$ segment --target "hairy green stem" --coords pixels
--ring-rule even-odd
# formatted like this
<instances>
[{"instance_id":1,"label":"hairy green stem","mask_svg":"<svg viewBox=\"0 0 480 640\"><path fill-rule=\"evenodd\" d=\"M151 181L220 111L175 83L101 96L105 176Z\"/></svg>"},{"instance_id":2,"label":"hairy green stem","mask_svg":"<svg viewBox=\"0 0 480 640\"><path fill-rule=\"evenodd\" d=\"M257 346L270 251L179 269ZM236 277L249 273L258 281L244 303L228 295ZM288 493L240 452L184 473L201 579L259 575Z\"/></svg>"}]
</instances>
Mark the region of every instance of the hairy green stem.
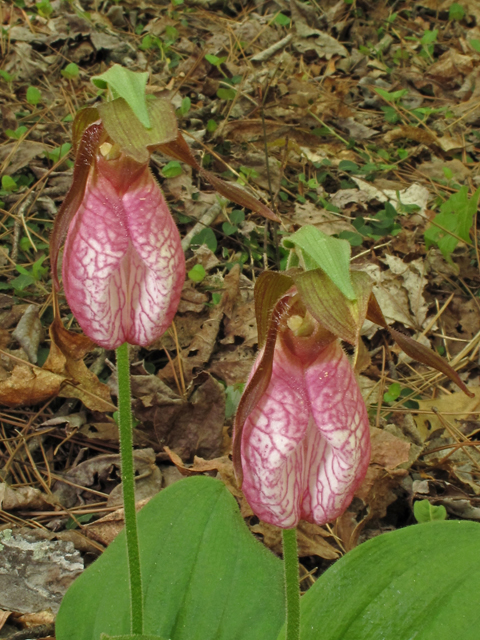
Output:
<instances>
[{"instance_id":1,"label":"hairy green stem","mask_svg":"<svg viewBox=\"0 0 480 640\"><path fill-rule=\"evenodd\" d=\"M136 634L143 634L143 603L139 548L135 504L135 488L134 469L130 381L128 349L129 344L125 343L116 349L117 362L119 425L121 464L127 555L128 562L131 609L131 633Z\"/></svg>"},{"instance_id":2,"label":"hairy green stem","mask_svg":"<svg viewBox=\"0 0 480 640\"><path fill-rule=\"evenodd\" d=\"M284 570L285 582L286 608L286 640L299 640L300 636L300 605L299 574L296 529L282 529L283 541Z\"/></svg>"}]
</instances>

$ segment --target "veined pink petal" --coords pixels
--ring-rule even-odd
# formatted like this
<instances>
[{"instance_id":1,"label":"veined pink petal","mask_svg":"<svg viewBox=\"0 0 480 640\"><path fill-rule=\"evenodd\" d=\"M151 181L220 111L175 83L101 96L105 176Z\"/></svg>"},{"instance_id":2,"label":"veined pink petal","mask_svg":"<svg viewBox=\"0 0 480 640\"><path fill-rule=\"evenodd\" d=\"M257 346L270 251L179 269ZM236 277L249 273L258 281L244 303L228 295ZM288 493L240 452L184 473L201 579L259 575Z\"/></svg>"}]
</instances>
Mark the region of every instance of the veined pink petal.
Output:
<instances>
[{"instance_id":1,"label":"veined pink petal","mask_svg":"<svg viewBox=\"0 0 480 640\"><path fill-rule=\"evenodd\" d=\"M363 481L370 461L370 434L368 417L365 405L351 365L339 342L335 341L326 348L312 365L305 370L305 384L309 399L316 436L326 443L320 456L320 445L311 460L308 484L302 507L302 518L320 524L332 521L348 507L355 491Z\"/></svg>"},{"instance_id":2,"label":"veined pink petal","mask_svg":"<svg viewBox=\"0 0 480 640\"><path fill-rule=\"evenodd\" d=\"M324 348L313 363L306 367L279 340L275 348L272 375L268 389L245 423L242 438L243 493L258 518L283 528L294 527L301 518L321 525L333 520L347 507L366 472L370 454L368 418L363 400L348 359L337 341Z\"/></svg>"},{"instance_id":3,"label":"veined pink petal","mask_svg":"<svg viewBox=\"0 0 480 640\"><path fill-rule=\"evenodd\" d=\"M167 329L177 309L185 274L184 258L178 231L159 187L147 167L138 173L129 184L123 184L121 189L109 179L111 171L101 169L105 161L101 160L92 170L82 203L70 225L66 240L62 271L66 297L72 311L86 335L105 348L114 348L126 341L144 346L156 339Z\"/></svg>"}]
</instances>

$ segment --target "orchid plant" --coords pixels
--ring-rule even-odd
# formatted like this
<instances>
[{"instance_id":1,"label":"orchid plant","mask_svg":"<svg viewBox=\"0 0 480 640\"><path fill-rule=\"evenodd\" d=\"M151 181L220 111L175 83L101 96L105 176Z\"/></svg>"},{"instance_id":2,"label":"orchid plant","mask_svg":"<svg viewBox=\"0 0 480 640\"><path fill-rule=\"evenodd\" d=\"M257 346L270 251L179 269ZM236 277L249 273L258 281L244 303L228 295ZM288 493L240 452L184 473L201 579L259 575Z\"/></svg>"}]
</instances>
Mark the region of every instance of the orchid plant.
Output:
<instances>
[{"instance_id":1,"label":"orchid plant","mask_svg":"<svg viewBox=\"0 0 480 640\"><path fill-rule=\"evenodd\" d=\"M126 343L146 345L164 332L177 309L184 276L184 261L177 230L161 192L148 167L149 154L156 148L195 167L225 196L274 220L273 212L244 192L201 169L178 131L172 107L165 100L144 100L146 77L114 67L94 81L102 87L106 82L115 99L78 113L73 130L76 155L73 185L58 216L52 238L53 281L59 287L56 265L62 242L66 235L62 274L66 297L84 332L94 341L117 352L125 530L67 592L57 619L57 640L141 639L146 640L351 640L406 640L413 637L448 639L453 628L461 638L474 638L472 617L446 615L436 606L440 577L459 602L463 575L475 561L474 579L480 584L480 568L476 559L480 526L474 523L437 522L401 530L366 542L340 560L300 599L295 526L302 519L321 525L334 521L348 506L368 469L370 450L368 415L354 373L361 328L366 317L386 329L409 356L442 372L471 396L458 374L434 352L389 327L374 296L368 275L350 266L350 244L327 236L311 226L302 228L284 242L291 256L285 273L264 272L255 283L255 299L260 351L237 410L234 427L233 460L238 484L257 517L282 529L284 537L284 565L250 536L234 499L221 481L201 476L184 480L159 493L138 515L138 531L135 511L128 353ZM448 570L436 545L438 539L452 550L460 540L463 545ZM427 608L435 622L425 621L424 609L413 608L422 597L428 597ZM342 351L341 340L355 347L353 361ZM399 612L392 620L393 603ZM409 570L415 564L413 584Z\"/></svg>"}]
</instances>

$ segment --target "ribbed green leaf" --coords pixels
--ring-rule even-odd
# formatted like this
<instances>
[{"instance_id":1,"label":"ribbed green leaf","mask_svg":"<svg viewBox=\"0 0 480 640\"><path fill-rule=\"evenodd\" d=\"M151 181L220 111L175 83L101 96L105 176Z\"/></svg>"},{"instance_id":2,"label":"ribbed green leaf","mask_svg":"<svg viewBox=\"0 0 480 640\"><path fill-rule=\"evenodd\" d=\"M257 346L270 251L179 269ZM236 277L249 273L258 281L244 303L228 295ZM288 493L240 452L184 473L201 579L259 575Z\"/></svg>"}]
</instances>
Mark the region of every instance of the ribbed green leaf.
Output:
<instances>
[{"instance_id":1,"label":"ribbed green leaf","mask_svg":"<svg viewBox=\"0 0 480 640\"><path fill-rule=\"evenodd\" d=\"M480 591L480 524L469 521L435 521L409 527L381 535L362 544L339 560L323 574L301 600L301 640L479 640L480 610L478 606L478 595ZM283 630L277 640L284 640L285 636Z\"/></svg>"},{"instance_id":2,"label":"ribbed green leaf","mask_svg":"<svg viewBox=\"0 0 480 640\"><path fill-rule=\"evenodd\" d=\"M281 561L252 537L241 516L235 500L222 482L208 477L198 476L177 482L155 496L138 514L139 537L144 601L144 635L174 640L275 640L283 623L285 613ZM65 596L56 620L56 640L99 640L102 633L112 636L129 635L130 631L130 613L125 538L122 532L107 549L72 585Z\"/></svg>"}]
</instances>

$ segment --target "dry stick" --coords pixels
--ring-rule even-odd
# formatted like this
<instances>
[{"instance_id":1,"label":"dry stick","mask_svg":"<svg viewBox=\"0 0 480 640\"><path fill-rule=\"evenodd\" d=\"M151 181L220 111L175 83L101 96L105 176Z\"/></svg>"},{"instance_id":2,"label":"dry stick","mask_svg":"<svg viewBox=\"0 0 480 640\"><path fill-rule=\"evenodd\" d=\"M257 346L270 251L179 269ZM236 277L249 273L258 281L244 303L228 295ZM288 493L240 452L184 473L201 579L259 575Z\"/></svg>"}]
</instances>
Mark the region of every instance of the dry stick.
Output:
<instances>
[{"instance_id":1,"label":"dry stick","mask_svg":"<svg viewBox=\"0 0 480 640\"><path fill-rule=\"evenodd\" d=\"M182 351L180 345L176 328L174 320L173 322L172 320L171 329L174 335L175 346L177 351L177 358L178 364L181 383L181 387L183 396L187 395L186 394L186 388L182 364Z\"/></svg>"},{"instance_id":2,"label":"dry stick","mask_svg":"<svg viewBox=\"0 0 480 640\"><path fill-rule=\"evenodd\" d=\"M14 225L11 256L13 262L16 263L18 257L18 253L21 229L22 227L22 222L23 220L23 225L26 229L24 218L24 214L25 210L31 203L33 199L33 194L31 191L23 201L15 217L14 221ZM29 239L35 251L36 247L30 237ZM27 233L28 237L30 235Z\"/></svg>"},{"instance_id":3,"label":"dry stick","mask_svg":"<svg viewBox=\"0 0 480 640\"><path fill-rule=\"evenodd\" d=\"M462 443L470 443L471 441L456 427L444 418L442 414L435 408L437 407L432 407L432 409L442 425L449 433L455 440L458 445ZM474 465L480 468L480 464L472 455L466 448L465 453L470 459ZM441 463L455 452L455 449L442 459Z\"/></svg>"},{"instance_id":4,"label":"dry stick","mask_svg":"<svg viewBox=\"0 0 480 640\"><path fill-rule=\"evenodd\" d=\"M182 249L185 251L189 248L192 238L206 227L210 226L218 215L222 212L222 208L218 202L213 205L205 212L201 218L188 233L184 237L181 242Z\"/></svg>"},{"instance_id":5,"label":"dry stick","mask_svg":"<svg viewBox=\"0 0 480 640\"><path fill-rule=\"evenodd\" d=\"M263 62L267 60L280 50L289 44L293 38L293 34L290 34L285 37L272 45L266 49L260 52L253 56L250 60L254 62Z\"/></svg>"}]
</instances>

